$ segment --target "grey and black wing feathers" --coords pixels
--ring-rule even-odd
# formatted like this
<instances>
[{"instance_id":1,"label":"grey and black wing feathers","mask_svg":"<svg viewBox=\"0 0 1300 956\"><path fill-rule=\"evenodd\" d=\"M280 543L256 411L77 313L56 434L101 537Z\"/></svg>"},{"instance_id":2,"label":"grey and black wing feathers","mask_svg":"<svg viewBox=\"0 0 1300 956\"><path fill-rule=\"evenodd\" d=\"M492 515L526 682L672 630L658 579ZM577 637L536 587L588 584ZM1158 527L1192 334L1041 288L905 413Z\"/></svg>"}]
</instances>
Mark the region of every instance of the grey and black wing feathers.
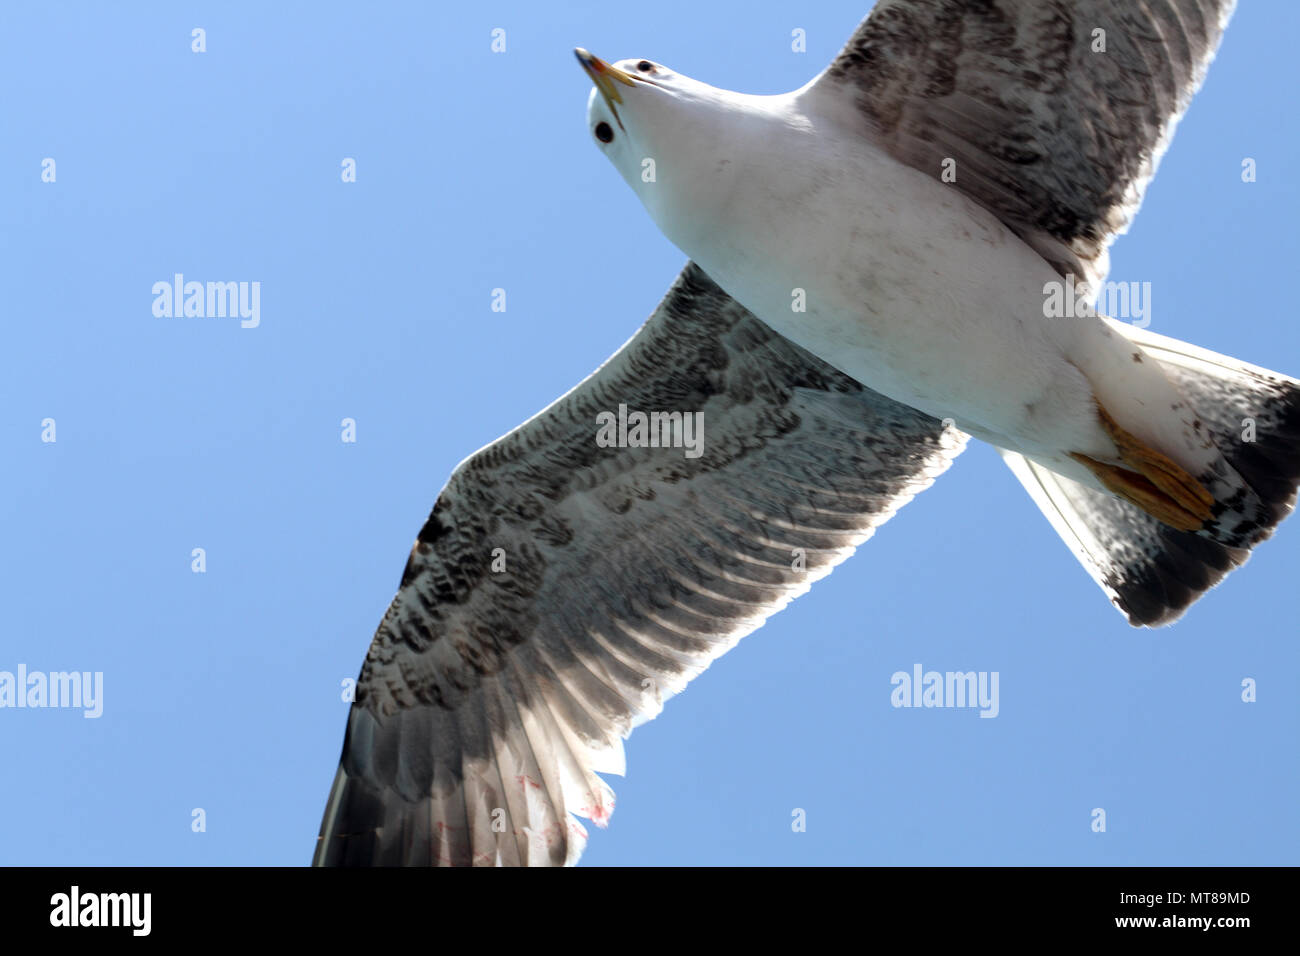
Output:
<instances>
[{"instance_id":1,"label":"grey and black wing feathers","mask_svg":"<svg viewBox=\"0 0 1300 956\"><path fill-rule=\"evenodd\" d=\"M730 647L827 572L948 466L966 438L933 418L874 393L781 337L736 304L697 267L690 263L635 337L582 384L512 432L468 458L455 471L418 536L395 598L379 626L362 670L314 860L317 865L563 864L575 862L587 838L575 815L604 824L613 808L613 794L597 772L623 772L622 738ZM603 447L597 442L598 416L628 410L703 413L702 454L691 458L683 447Z\"/></svg>"},{"instance_id":2,"label":"grey and black wing feathers","mask_svg":"<svg viewBox=\"0 0 1300 956\"><path fill-rule=\"evenodd\" d=\"M1059 270L1096 283L1106 277L1108 243L1128 227L1177 123L1203 79L1236 0L880 0L846 46L816 82L817 89L852 98L876 141L897 159L938 178L948 169L955 187L991 211Z\"/></svg>"}]
</instances>

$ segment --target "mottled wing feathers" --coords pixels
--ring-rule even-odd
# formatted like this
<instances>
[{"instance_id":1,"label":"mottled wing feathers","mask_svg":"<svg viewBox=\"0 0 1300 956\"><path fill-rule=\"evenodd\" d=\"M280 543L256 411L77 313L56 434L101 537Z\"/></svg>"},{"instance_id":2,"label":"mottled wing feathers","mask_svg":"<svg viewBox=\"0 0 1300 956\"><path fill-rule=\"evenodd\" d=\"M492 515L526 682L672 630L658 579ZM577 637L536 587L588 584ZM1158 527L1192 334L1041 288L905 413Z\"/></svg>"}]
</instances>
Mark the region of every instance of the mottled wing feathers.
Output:
<instances>
[{"instance_id":1,"label":"mottled wing feathers","mask_svg":"<svg viewBox=\"0 0 1300 956\"><path fill-rule=\"evenodd\" d=\"M1106 275L1108 243L1127 228L1177 122L1199 86L1236 0L881 0L816 84L816 89L851 96L877 139L894 157L939 178L948 166L954 186L996 214L1059 270L1097 282Z\"/></svg>"},{"instance_id":2,"label":"mottled wing feathers","mask_svg":"<svg viewBox=\"0 0 1300 956\"><path fill-rule=\"evenodd\" d=\"M727 649L837 564L950 463L965 436L865 388L781 337L746 312L690 263L652 317L615 356L565 397L458 466L419 534L395 597L373 639L351 708L341 762L322 825L316 864L558 864L576 861L587 836L573 814L605 824L614 796L596 772L623 772L622 738ZM620 408L702 414L702 443L696 458L684 447L603 447L597 442L598 416Z\"/></svg>"}]
</instances>

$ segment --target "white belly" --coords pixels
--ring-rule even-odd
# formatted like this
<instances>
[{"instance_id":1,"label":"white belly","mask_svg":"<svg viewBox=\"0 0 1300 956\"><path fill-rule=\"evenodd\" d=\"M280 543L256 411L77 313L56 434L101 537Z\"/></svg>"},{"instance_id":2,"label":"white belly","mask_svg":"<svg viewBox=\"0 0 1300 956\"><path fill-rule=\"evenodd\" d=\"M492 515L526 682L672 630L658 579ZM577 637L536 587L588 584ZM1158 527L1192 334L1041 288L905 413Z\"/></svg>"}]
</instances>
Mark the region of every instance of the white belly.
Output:
<instances>
[{"instance_id":1,"label":"white belly","mask_svg":"<svg viewBox=\"0 0 1300 956\"><path fill-rule=\"evenodd\" d=\"M761 135L722 167L726 196L715 219L702 229L691 216L661 215L660 227L736 300L780 333L877 391L1002 445L1031 453L1064 448L1084 450L1109 443L1098 432L1088 381L1064 357L1082 330L1068 325L1099 320L1044 318L1044 285L1061 277L994 217L950 186L901 164L857 141L837 150L832 137L804 137L820 154L803 153L780 179L757 173L779 161Z\"/></svg>"}]
</instances>

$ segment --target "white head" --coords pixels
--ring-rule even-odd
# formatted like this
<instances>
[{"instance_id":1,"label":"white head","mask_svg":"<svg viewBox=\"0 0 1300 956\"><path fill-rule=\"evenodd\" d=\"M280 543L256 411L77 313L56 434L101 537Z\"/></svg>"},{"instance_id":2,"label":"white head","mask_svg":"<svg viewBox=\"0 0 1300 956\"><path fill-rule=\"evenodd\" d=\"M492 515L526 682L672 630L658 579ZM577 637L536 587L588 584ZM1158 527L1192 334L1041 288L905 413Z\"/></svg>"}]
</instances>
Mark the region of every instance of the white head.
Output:
<instances>
[{"instance_id":1,"label":"white head","mask_svg":"<svg viewBox=\"0 0 1300 956\"><path fill-rule=\"evenodd\" d=\"M595 85L587 104L587 130L595 143L634 190L664 234L688 254L701 225L708 222L726 196L728 183L739 165L729 161L738 150L735 96L677 73L651 60L627 59L611 65L580 48L574 54Z\"/></svg>"}]
</instances>

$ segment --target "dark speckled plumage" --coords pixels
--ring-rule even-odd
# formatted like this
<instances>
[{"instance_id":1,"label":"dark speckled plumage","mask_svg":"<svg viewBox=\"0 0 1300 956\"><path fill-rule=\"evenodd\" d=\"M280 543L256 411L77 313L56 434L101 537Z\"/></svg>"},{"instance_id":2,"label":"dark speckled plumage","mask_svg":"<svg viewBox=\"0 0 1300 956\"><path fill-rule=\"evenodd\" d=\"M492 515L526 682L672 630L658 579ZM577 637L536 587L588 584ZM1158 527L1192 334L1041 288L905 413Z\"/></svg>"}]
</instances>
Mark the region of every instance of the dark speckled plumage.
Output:
<instances>
[{"instance_id":1,"label":"dark speckled plumage","mask_svg":"<svg viewBox=\"0 0 1300 956\"><path fill-rule=\"evenodd\" d=\"M1176 123L1199 85L1236 0L881 0L825 73L827 81L841 84L854 96L879 143L910 166L939 177L944 159L956 159L956 186L998 216L1062 272L1095 279L1106 274L1105 248L1130 222ZM1094 52L1095 30L1104 30L1105 52Z\"/></svg>"},{"instance_id":2,"label":"dark speckled plumage","mask_svg":"<svg viewBox=\"0 0 1300 956\"><path fill-rule=\"evenodd\" d=\"M363 667L317 856L325 864L394 864L560 862L575 859L583 841L567 810L603 821L613 796L591 770L620 768L622 736L738 640L838 563L947 466L966 436L858 384L759 323L691 263L635 338L586 381L534 418L462 463L443 490L411 553L400 587L375 636ZM681 448L603 448L596 444L597 414L618 408L704 412L703 455L688 459ZM506 570L491 570L497 547Z\"/></svg>"}]
</instances>

